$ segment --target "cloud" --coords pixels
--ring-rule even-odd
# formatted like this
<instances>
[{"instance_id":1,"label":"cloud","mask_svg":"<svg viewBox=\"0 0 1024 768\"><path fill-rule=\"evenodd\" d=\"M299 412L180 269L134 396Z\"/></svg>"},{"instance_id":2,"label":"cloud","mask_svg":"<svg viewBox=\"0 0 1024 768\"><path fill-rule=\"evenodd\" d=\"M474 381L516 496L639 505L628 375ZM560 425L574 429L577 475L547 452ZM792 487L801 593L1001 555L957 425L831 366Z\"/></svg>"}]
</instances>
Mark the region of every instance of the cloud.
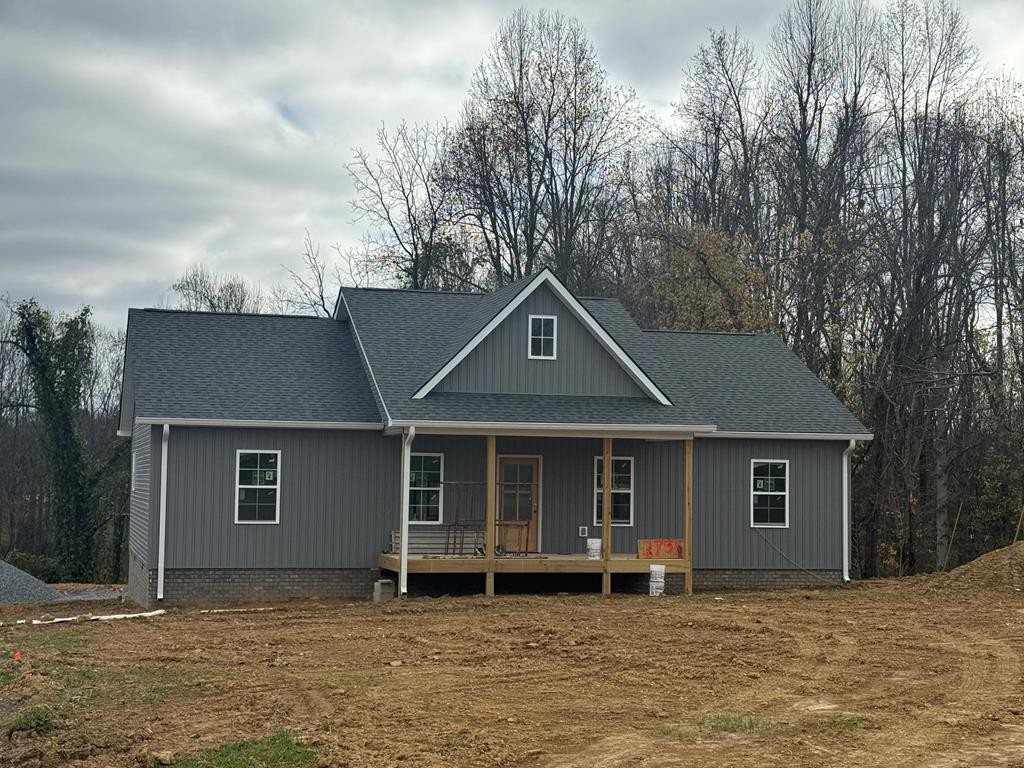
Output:
<instances>
[{"instance_id":1,"label":"cloud","mask_svg":"<svg viewBox=\"0 0 1024 768\"><path fill-rule=\"evenodd\" d=\"M379 124L456 117L472 74L501 19L516 5L509 2L392 2L375 4L304 0L286 3L7 2L0 7L0 147L0 293L34 297L61 310L91 303L101 323L123 326L128 306L152 305L188 264L203 261L215 269L237 271L266 284L285 282L283 264L296 265L305 228L324 243L356 244L362 231L349 209L351 189L344 167L355 145L369 145ZM783 4L735 0L630 4L568 0L557 7L584 21L614 82L634 85L645 104L664 113L678 96L681 72L710 28L737 26L757 43L763 41ZM1012 33L1024 19L1019 3L980 0L964 5L984 51L995 51L994 61L1024 71L1024 49Z\"/></svg>"}]
</instances>

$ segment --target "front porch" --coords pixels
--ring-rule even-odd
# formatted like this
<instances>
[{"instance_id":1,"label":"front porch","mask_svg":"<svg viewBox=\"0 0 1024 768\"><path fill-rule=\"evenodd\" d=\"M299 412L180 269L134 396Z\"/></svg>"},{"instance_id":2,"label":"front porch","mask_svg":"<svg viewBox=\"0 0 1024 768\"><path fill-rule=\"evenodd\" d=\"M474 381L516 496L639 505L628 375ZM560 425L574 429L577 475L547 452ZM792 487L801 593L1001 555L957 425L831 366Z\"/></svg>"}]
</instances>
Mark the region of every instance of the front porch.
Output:
<instances>
[{"instance_id":1,"label":"front porch","mask_svg":"<svg viewBox=\"0 0 1024 768\"><path fill-rule=\"evenodd\" d=\"M406 433L403 438L402 473L403 505L399 530L393 531L391 548L377 556L380 569L398 574L399 594L407 594L408 574L484 574L484 593L493 596L497 574L601 574L602 594L611 594L614 574L648 574L652 565L663 565L667 574L683 575L687 595L692 589L693 437L608 437L533 435L443 435ZM600 551L587 553L587 540L600 540Z\"/></svg>"}]
</instances>

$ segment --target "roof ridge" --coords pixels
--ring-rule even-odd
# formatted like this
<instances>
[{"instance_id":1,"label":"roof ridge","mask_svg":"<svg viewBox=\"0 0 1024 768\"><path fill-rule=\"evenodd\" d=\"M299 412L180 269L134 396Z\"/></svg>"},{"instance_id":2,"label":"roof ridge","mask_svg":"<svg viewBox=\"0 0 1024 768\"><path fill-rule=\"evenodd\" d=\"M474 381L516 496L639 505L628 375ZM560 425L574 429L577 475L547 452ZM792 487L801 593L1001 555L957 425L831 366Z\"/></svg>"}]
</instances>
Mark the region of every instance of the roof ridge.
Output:
<instances>
[{"instance_id":1,"label":"roof ridge","mask_svg":"<svg viewBox=\"0 0 1024 768\"><path fill-rule=\"evenodd\" d=\"M430 289L398 288L370 286L345 286L341 290L355 291L374 291L404 293L427 294L457 295L466 296L484 296L490 293L485 291L463 291L443 289Z\"/></svg>"},{"instance_id":2,"label":"roof ridge","mask_svg":"<svg viewBox=\"0 0 1024 768\"><path fill-rule=\"evenodd\" d=\"M763 336L778 338L773 334L755 331L723 331L701 330L673 329L648 329L640 328L645 333L672 333L698 335L725 335L748 336L750 337Z\"/></svg>"},{"instance_id":3,"label":"roof ridge","mask_svg":"<svg viewBox=\"0 0 1024 768\"><path fill-rule=\"evenodd\" d=\"M279 318L299 319L329 320L339 322L335 318L316 315L278 313L242 312L229 312L202 310L189 310L170 308L148 307L129 307L129 312L143 312L205 316L225 316Z\"/></svg>"}]
</instances>

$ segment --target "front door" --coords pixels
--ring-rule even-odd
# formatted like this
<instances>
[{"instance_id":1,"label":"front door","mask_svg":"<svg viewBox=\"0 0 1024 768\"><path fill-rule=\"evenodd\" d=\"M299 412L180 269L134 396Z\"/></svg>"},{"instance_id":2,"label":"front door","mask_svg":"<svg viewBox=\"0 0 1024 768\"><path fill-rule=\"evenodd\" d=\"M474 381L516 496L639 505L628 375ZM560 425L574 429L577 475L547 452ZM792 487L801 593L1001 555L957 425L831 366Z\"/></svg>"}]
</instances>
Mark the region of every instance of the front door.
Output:
<instances>
[{"instance_id":1,"label":"front door","mask_svg":"<svg viewBox=\"0 0 1024 768\"><path fill-rule=\"evenodd\" d=\"M539 526L540 472L540 457L499 456L498 460L499 498L498 521L496 542L505 554L523 554L537 551Z\"/></svg>"}]
</instances>

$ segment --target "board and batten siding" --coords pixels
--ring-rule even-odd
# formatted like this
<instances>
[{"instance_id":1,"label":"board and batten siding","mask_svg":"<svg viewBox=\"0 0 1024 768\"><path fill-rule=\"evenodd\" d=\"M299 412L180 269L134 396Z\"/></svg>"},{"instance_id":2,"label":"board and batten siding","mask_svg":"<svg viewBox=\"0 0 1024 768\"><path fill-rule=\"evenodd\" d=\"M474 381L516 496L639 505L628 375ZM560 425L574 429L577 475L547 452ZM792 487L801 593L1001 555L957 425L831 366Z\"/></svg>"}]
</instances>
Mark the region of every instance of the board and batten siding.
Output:
<instances>
[{"instance_id":1,"label":"board and batten siding","mask_svg":"<svg viewBox=\"0 0 1024 768\"><path fill-rule=\"evenodd\" d=\"M399 505L400 437L385 437L375 431L171 427L169 441L166 528L166 568L375 568L378 553L387 547L390 531L397 526ZM279 524L235 524L236 456L237 450L280 450ZM150 538L155 563L156 535Z\"/></svg>"},{"instance_id":2,"label":"board and batten siding","mask_svg":"<svg viewBox=\"0 0 1024 768\"><path fill-rule=\"evenodd\" d=\"M647 397L644 393L593 335L546 285L535 291L483 340L461 363L438 384L437 391L515 394L588 395ZM528 359L529 330L528 319L531 314L557 316L556 360Z\"/></svg>"},{"instance_id":3,"label":"board and batten siding","mask_svg":"<svg viewBox=\"0 0 1024 768\"><path fill-rule=\"evenodd\" d=\"M148 425L136 424L132 431L131 448L134 465L134 477L132 481L129 517L129 549L144 562L148 562L148 548L151 502L153 496L151 483L152 477L152 453L151 448L153 428Z\"/></svg>"},{"instance_id":4,"label":"board and batten siding","mask_svg":"<svg viewBox=\"0 0 1024 768\"><path fill-rule=\"evenodd\" d=\"M845 442L707 438L694 440L694 477L693 566L699 569L840 569L842 565L842 453L847 446ZM755 459L789 460L789 528L751 528L751 462Z\"/></svg>"},{"instance_id":5,"label":"board and batten siding","mask_svg":"<svg viewBox=\"0 0 1024 768\"><path fill-rule=\"evenodd\" d=\"M594 457L602 453L602 441L598 439L563 438L497 437L497 455L539 455L541 459L541 552L555 554L583 554L586 550L585 537L579 537L579 526L588 526L588 537L600 538L602 530L594 525ZM635 554L637 538L675 538L683 536L684 496L684 450L682 441L614 440L614 456L632 456L634 460L634 526L612 526L612 552ZM445 523L451 523L455 518L483 520L486 500L483 491L470 497L466 483L483 489L486 476L486 442L484 437L420 435L415 438L412 448L413 453L443 453L445 457Z\"/></svg>"}]
</instances>

